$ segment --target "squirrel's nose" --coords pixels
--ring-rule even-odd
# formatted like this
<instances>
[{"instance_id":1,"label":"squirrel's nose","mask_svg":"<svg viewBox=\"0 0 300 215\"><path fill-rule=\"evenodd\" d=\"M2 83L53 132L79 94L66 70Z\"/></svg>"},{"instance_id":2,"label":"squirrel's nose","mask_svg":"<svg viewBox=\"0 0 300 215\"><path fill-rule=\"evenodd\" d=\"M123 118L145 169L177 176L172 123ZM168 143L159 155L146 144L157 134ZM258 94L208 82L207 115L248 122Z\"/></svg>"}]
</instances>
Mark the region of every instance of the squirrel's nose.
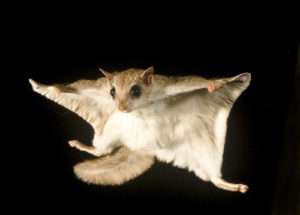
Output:
<instances>
[{"instance_id":1,"label":"squirrel's nose","mask_svg":"<svg viewBox=\"0 0 300 215\"><path fill-rule=\"evenodd\" d=\"M124 103L122 102L120 102L118 106L118 109L123 112L127 112L128 110L128 109Z\"/></svg>"}]
</instances>

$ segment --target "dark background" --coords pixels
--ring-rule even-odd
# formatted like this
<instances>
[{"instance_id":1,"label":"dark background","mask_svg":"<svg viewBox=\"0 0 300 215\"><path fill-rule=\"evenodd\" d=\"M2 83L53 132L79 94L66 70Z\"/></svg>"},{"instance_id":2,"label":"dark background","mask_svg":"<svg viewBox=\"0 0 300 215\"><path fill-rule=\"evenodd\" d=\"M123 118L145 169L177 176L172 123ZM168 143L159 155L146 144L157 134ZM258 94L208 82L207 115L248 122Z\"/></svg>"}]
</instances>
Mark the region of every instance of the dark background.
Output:
<instances>
[{"instance_id":1,"label":"dark background","mask_svg":"<svg viewBox=\"0 0 300 215\"><path fill-rule=\"evenodd\" d=\"M299 38L295 31L296 26L278 20L258 22L254 23L250 20L232 23L235 19L224 20L220 17L216 22L210 23L210 17L193 17L186 21L180 18L180 14L171 19L167 14L164 19L151 20L157 15L140 12L127 19L126 13L116 17L99 12L95 24L76 18L56 19L56 13L41 11L20 18L14 28L12 39L14 44L9 54L14 56L10 66L16 68L17 85L21 87L21 94L11 102L16 102L14 111L19 123L11 129L16 131L12 137L15 162L7 161L14 167L9 169L13 184L9 197L10 201L17 202L20 209L34 211L58 211L63 210L102 213L107 209L112 213L120 210L141 212L177 212L182 209L187 213L192 212L198 213L271 214L275 196L277 172L281 149L285 138L285 128L290 104L293 99L294 82ZM228 126L222 171L225 179L234 182L247 184L250 189L246 194L235 193L218 189L210 183L204 182L196 177L193 173L158 162L148 171L139 177L121 186L111 187L88 185L76 179L72 171L73 164L92 157L67 146L67 140L78 139L89 145L93 136L91 127L75 114L33 92L28 82L28 77L46 84L70 82L83 78L94 79L102 75L96 68L100 67L108 71L121 70L132 67L143 68L154 66L158 74L169 75L200 75L208 78L233 76L243 72L250 72L252 76L251 85L235 103L228 121ZM148 20L133 24L133 20L137 21L141 16L151 16Z\"/></svg>"}]
</instances>

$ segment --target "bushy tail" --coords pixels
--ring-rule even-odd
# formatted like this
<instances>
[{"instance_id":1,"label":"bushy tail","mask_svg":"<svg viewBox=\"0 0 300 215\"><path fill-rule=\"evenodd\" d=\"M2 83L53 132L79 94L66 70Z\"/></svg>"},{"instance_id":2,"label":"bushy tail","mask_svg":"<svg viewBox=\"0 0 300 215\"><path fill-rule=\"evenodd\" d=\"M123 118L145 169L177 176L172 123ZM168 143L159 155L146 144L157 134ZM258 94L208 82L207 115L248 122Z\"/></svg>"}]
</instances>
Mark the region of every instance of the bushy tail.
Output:
<instances>
[{"instance_id":1,"label":"bushy tail","mask_svg":"<svg viewBox=\"0 0 300 215\"><path fill-rule=\"evenodd\" d=\"M138 176L144 172L151 167L154 162L154 157L142 155L138 153L131 151L127 147L122 147L115 152L97 159L89 160L85 161L74 166L74 171L77 177L83 181L89 183L95 184L110 185L119 185L132 179Z\"/></svg>"}]
</instances>

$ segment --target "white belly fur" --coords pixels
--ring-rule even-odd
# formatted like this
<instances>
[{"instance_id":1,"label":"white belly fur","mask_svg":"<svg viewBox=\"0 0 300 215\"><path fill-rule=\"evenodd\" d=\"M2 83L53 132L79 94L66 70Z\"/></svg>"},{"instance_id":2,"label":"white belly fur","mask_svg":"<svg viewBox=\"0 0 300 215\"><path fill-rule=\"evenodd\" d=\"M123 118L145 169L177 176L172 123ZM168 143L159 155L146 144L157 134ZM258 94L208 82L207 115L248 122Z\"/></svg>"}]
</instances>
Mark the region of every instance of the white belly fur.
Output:
<instances>
[{"instance_id":1,"label":"white belly fur","mask_svg":"<svg viewBox=\"0 0 300 215\"><path fill-rule=\"evenodd\" d=\"M222 152L225 135L226 127L219 125L225 120L227 120L228 113L222 109L218 115L214 129L219 133L216 137L216 143L212 143L208 136L204 131L199 114L199 101L197 105L185 104L170 108L166 111L164 105L161 105L161 110L154 111L150 107L151 113L144 111L138 111L128 114L117 111L111 116L106 125L104 135L117 135L122 144L134 151L138 151L145 154L156 156L159 160L170 163L171 162L176 166L183 168L187 168L191 171L195 171L196 175L208 181L211 175L220 175L220 171L222 159Z\"/></svg>"}]
</instances>

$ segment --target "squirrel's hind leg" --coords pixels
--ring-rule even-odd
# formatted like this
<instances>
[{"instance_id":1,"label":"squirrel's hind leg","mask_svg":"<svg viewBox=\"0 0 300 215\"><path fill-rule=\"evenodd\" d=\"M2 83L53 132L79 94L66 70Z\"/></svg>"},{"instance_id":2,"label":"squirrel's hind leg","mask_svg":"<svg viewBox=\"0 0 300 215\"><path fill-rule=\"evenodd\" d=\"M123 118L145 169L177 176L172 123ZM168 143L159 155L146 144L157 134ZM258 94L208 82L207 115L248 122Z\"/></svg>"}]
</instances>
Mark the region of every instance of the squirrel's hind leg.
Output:
<instances>
[{"instance_id":1,"label":"squirrel's hind leg","mask_svg":"<svg viewBox=\"0 0 300 215\"><path fill-rule=\"evenodd\" d=\"M70 140L72 141L68 141L69 145L72 147L74 147L82 151L83 151L87 152L96 156L99 156L100 155L98 150L94 147L92 146L88 146L84 144L77 140Z\"/></svg>"},{"instance_id":2,"label":"squirrel's hind leg","mask_svg":"<svg viewBox=\"0 0 300 215\"><path fill-rule=\"evenodd\" d=\"M216 177L216 178L211 179L211 181L213 184L219 188L226 190L233 191L237 192L246 193L248 189L249 189L247 185L241 184L234 184L226 181L221 178Z\"/></svg>"}]
</instances>

